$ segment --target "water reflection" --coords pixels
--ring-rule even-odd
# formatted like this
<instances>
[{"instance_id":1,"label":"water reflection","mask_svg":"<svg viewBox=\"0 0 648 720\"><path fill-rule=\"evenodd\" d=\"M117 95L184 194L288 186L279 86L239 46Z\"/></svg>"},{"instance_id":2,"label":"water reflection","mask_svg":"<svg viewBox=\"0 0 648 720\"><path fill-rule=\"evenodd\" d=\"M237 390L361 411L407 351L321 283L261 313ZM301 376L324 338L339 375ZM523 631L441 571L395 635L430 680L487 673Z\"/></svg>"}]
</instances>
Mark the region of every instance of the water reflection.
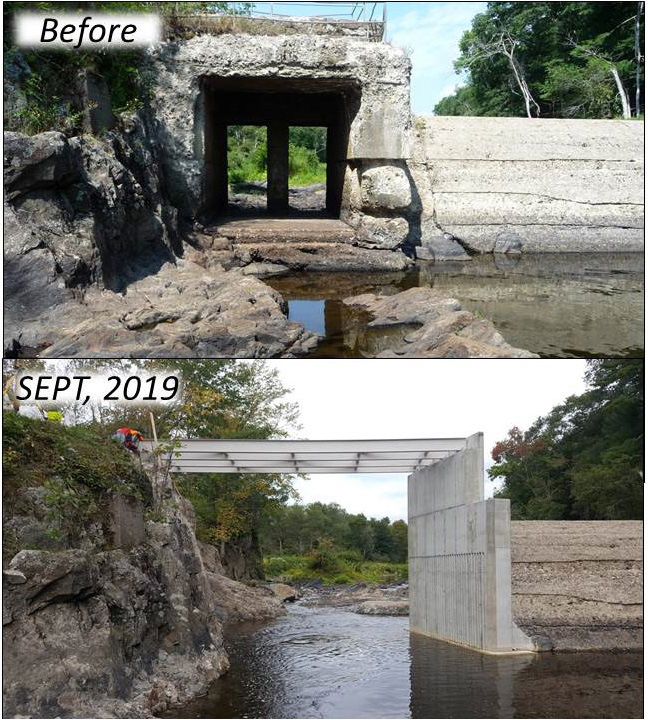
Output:
<instances>
[{"instance_id":1,"label":"water reflection","mask_svg":"<svg viewBox=\"0 0 648 720\"><path fill-rule=\"evenodd\" d=\"M498 256L479 256L466 263L419 263L415 269L407 273L308 273L272 278L266 281L282 294L289 304L290 318L327 337L313 355L323 357L362 357L389 347L394 330L367 328L368 316L345 307L341 299L367 292L391 294L416 286L433 287L457 299L468 309L490 319L510 344L550 357L643 356L643 277L641 257L636 254L602 254L545 254L516 257Z\"/></svg>"},{"instance_id":2,"label":"water reflection","mask_svg":"<svg viewBox=\"0 0 648 720\"><path fill-rule=\"evenodd\" d=\"M286 616L268 624L247 624L231 629L227 641L231 670L213 684L209 694L182 709L167 713L167 717L194 718L297 718L423 718L598 717L643 717L642 658L640 654L589 653L566 655L489 656L408 632L408 618L364 616L332 608L308 608L292 606Z\"/></svg>"}]
</instances>

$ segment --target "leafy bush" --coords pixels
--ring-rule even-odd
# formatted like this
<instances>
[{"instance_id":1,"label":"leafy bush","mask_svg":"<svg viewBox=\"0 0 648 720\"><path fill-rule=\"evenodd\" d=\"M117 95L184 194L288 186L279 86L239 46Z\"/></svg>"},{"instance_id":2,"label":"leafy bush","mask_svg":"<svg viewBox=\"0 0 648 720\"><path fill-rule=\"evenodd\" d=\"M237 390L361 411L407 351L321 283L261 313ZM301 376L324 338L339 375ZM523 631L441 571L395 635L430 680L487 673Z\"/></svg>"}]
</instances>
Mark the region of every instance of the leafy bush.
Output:
<instances>
[{"instance_id":1,"label":"leafy bush","mask_svg":"<svg viewBox=\"0 0 648 720\"><path fill-rule=\"evenodd\" d=\"M3 502L10 509L15 490L21 487L34 486L48 486L54 477L74 494L115 490L140 500L146 505L152 504L152 491L150 482L145 473L136 466L132 455L105 435L100 435L87 428L79 427L69 427L22 416L12 412L5 412L3 424Z\"/></svg>"}]
</instances>

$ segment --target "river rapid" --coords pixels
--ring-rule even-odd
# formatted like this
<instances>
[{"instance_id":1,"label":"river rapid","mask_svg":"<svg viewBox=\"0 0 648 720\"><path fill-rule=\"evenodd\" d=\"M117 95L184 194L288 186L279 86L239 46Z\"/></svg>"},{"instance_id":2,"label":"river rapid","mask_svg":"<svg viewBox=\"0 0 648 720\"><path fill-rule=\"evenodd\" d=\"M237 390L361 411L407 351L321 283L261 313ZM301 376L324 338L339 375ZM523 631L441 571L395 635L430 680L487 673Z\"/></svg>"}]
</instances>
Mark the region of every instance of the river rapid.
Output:
<instances>
[{"instance_id":1,"label":"river rapid","mask_svg":"<svg viewBox=\"0 0 648 720\"><path fill-rule=\"evenodd\" d=\"M226 645L231 664L229 672L214 683L209 693L186 707L166 713L165 717L190 718L435 718L586 717L617 718L643 717L643 661L640 653L592 653L501 656L486 655L408 632L408 617L381 617L361 615L343 609L327 607L305 607L298 604L289 606L286 615L268 623L235 625L227 632Z\"/></svg>"}]
</instances>

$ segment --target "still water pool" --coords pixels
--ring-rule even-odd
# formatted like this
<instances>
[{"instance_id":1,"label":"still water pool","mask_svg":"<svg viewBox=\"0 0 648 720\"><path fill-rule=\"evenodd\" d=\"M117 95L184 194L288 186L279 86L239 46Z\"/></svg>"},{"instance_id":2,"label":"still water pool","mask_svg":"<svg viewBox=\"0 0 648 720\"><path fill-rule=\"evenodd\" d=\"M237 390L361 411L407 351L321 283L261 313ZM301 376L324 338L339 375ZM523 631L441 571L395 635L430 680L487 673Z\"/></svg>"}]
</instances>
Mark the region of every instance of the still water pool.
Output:
<instances>
[{"instance_id":1,"label":"still water pool","mask_svg":"<svg viewBox=\"0 0 648 720\"><path fill-rule=\"evenodd\" d=\"M577 717L626 718L643 717L642 654L595 653L523 655L503 657L490 656L409 633L408 618L366 616L335 608L313 608L289 606L287 615L269 623L240 625L230 630L226 644L231 663L230 671L214 683L208 695L181 709L167 713L167 717L194 718L488 718L534 717L568 718Z\"/></svg>"},{"instance_id":2,"label":"still water pool","mask_svg":"<svg viewBox=\"0 0 648 720\"><path fill-rule=\"evenodd\" d=\"M373 355L372 349L385 347L390 333L398 334L400 330L366 327L370 317L345 305L343 299L363 293L392 294L413 287L433 287L458 300L465 308L490 320L511 345L537 353L544 357L643 357L644 288L643 257L638 254L601 254L549 254L509 257L478 256L464 263L419 263L413 270L402 273L302 273L270 278L265 281L281 293L289 307L289 319L326 338L312 354L317 357L361 357Z\"/></svg>"}]
</instances>

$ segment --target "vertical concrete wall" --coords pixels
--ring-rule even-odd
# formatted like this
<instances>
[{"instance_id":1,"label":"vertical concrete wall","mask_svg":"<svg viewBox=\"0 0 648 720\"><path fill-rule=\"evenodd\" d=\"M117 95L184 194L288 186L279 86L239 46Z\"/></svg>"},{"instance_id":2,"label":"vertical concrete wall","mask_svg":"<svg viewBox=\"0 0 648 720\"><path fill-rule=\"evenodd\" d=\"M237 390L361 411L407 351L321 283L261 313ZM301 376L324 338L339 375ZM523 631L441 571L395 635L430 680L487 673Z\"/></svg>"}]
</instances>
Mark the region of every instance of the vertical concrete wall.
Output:
<instances>
[{"instance_id":1,"label":"vertical concrete wall","mask_svg":"<svg viewBox=\"0 0 648 720\"><path fill-rule=\"evenodd\" d=\"M414 473L408 479L409 559L410 585L410 630L482 650L500 652L531 648L531 641L512 623L511 606L511 574L509 501L500 499L483 500L484 462L483 434L479 433L467 439L465 449L432 466Z\"/></svg>"}]
</instances>

